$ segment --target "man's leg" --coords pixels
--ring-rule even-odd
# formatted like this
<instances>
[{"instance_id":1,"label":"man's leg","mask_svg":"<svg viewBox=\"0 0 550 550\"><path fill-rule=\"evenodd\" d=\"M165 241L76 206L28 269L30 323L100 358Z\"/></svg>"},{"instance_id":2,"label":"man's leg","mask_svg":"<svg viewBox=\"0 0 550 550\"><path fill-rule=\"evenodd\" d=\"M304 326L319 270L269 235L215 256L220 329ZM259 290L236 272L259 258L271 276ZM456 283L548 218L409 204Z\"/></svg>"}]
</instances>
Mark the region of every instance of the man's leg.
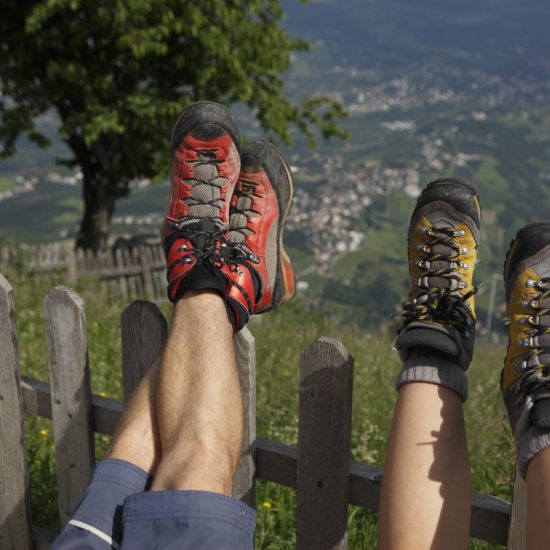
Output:
<instances>
[{"instance_id":1,"label":"man's leg","mask_svg":"<svg viewBox=\"0 0 550 550\"><path fill-rule=\"evenodd\" d=\"M243 413L241 392L233 344L233 327L228 317L224 299L218 294L204 291L186 294L175 306L172 330L161 361L156 396L158 420L160 430L162 457L153 481L152 490L201 490L231 495L233 479L241 451Z\"/></svg>"},{"instance_id":2,"label":"man's leg","mask_svg":"<svg viewBox=\"0 0 550 550\"><path fill-rule=\"evenodd\" d=\"M102 511L119 538L104 536L109 527L100 522L103 529L68 526L59 538L56 550L79 548L138 548L214 548L243 549L252 547L255 514L247 506L229 496L241 449L242 427L242 401L233 345L233 333L245 325L251 314L264 312L285 302L294 294L294 280L290 263L282 245L282 232L292 198L292 183L286 163L271 144L255 141L243 153L243 169L229 210L230 200L239 173L238 136L232 115L222 105L201 102L184 111L173 132L171 180L172 194L163 232L168 268L168 297L176 304L172 328L162 359L141 382L124 413L106 457L99 466L79 508ZM108 502L121 496L118 486L123 485L127 493L113 513ZM156 475L151 490L144 492L150 481L148 473ZM139 483L126 483L126 478L137 478ZM125 533L120 547L120 532Z\"/></svg>"},{"instance_id":3,"label":"man's leg","mask_svg":"<svg viewBox=\"0 0 550 550\"><path fill-rule=\"evenodd\" d=\"M450 179L431 182L418 199L409 228L409 265L411 289L408 301L404 305L404 320L396 344L404 364L397 380L398 397L392 425L381 491L378 537L378 546L382 549L450 549L467 548L470 511L470 490L469 467L462 404L467 396L467 380L465 372L471 360L475 330L473 268L476 261L480 214L479 203L473 189L464 181Z\"/></svg>"},{"instance_id":4,"label":"man's leg","mask_svg":"<svg viewBox=\"0 0 550 550\"><path fill-rule=\"evenodd\" d=\"M146 373L138 385L124 409L104 459L122 460L131 463L145 471L148 475L153 476L156 470L160 457L160 443L155 402L160 357Z\"/></svg>"},{"instance_id":5,"label":"man's leg","mask_svg":"<svg viewBox=\"0 0 550 550\"><path fill-rule=\"evenodd\" d=\"M501 378L501 388L514 435L517 442L517 456L519 468L527 483L527 550L547 548L550 537L550 325L550 222L539 222L527 226L519 231L508 252L504 268L504 277L507 305L509 343Z\"/></svg>"}]
</instances>

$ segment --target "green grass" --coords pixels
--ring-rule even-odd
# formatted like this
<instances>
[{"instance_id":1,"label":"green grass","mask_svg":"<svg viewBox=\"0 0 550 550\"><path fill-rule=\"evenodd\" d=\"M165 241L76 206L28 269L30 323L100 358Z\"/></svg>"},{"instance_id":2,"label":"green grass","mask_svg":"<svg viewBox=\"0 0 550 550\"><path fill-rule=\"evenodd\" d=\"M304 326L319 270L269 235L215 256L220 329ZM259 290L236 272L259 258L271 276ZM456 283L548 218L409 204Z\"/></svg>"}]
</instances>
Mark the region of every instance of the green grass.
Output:
<instances>
[{"instance_id":1,"label":"green grass","mask_svg":"<svg viewBox=\"0 0 550 550\"><path fill-rule=\"evenodd\" d=\"M392 349L392 335L388 333L370 335L352 325L309 311L303 302L296 300L270 314L253 319L250 325L257 342L257 431L259 436L291 444L296 444L300 353L322 334L342 340L355 358L352 439L352 459L383 465L392 413L396 395L393 385L400 361ZM512 442L498 388L498 378L503 349L479 345L470 373L471 395L465 407L470 446L473 489L510 498L513 465ZM94 393L104 392L113 398L121 398L121 365L119 316L126 303L110 301L93 286L82 285L77 289L86 301L92 386ZM28 277L24 269L16 263L7 274L15 290L21 369L24 374L47 380L47 369L42 311L42 300L48 289L64 281L54 276L38 281ZM51 422L28 416L26 423L31 482L33 520L40 525L56 529L56 499L55 462ZM257 549L293 549L295 540L295 491L275 484L259 481L257 493L258 522L256 535ZM376 515L351 506L349 524L349 548L368 549L375 546ZM108 438L96 436L98 459L105 448ZM479 549L495 547L472 540L471 548ZM165 304L162 309L168 314L169 307Z\"/></svg>"},{"instance_id":2,"label":"green grass","mask_svg":"<svg viewBox=\"0 0 550 550\"><path fill-rule=\"evenodd\" d=\"M0 176L0 192L8 191L8 190L12 189L15 185L15 181L13 177L7 176Z\"/></svg>"}]
</instances>

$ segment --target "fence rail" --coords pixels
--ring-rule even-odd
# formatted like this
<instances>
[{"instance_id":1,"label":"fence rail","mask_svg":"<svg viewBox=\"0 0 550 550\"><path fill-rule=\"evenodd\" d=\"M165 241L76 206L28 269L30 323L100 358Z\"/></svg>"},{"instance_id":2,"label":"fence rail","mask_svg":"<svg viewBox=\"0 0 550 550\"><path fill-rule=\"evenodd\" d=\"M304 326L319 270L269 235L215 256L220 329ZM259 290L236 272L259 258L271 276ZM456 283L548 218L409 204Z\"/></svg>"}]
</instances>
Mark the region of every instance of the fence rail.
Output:
<instances>
[{"instance_id":1,"label":"fence rail","mask_svg":"<svg viewBox=\"0 0 550 550\"><path fill-rule=\"evenodd\" d=\"M166 294L166 284L165 277L166 265L162 244L140 244L129 246L114 246L104 251L94 252L90 250L74 249L73 244L56 242L38 245L21 245L16 247L0 246L0 267L8 266L19 258L23 259L29 270L35 274L58 272L64 272L68 281L72 284L81 279L88 278L97 279L111 298L132 299L143 297L153 300L164 298Z\"/></svg>"},{"instance_id":2,"label":"fence rail","mask_svg":"<svg viewBox=\"0 0 550 550\"><path fill-rule=\"evenodd\" d=\"M63 526L91 475L93 451L93 432L112 435L122 410L122 402L92 394L90 390L86 335L86 322L80 298L71 289L56 286L45 299L50 383L20 376L15 325L15 307L11 286L0 274L0 426L0 476L6 483L0 499L0 547L4 549L45 548L51 537L32 525L29 504L29 484L23 432L23 412L53 420L58 466L59 504L60 522ZM377 511L383 470L375 466L350 461L351 404L353 360L341 342L328 338L319 338L301 356L299 431L297 447L255 437L255 352L253 335L246 328L234 337L244 401L244 437L242 454L235 481L234 495L253 506L256 477L297 489L296 533L298 550L347 549L346 533L348 504ZM143 375L159 355L166 338L166 320L156 306L149 302L139 301L131 304L121 315L124 396L126 400ZM510 526L511 504L491 495L472 493L470 536L506 546ZM509 548L520 549L521 535L510 539Z\"/></svg>"}]
</instances>

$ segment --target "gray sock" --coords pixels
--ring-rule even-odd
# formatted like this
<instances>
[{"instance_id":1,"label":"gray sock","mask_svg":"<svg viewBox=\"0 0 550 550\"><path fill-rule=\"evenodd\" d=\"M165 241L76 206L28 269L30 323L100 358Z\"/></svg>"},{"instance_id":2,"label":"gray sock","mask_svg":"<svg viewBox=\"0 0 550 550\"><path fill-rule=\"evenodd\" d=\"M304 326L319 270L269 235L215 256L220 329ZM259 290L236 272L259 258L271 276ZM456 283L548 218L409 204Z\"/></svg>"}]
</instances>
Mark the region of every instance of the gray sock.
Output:
<instances>
[{"instance_id":1,"label":"gray sock","mask_svg":"<svg viewBox=\"0 0 550 550\"><path fill-rule=\"evenodd\" d=\"M548 430L543 430L539 428L532 426L520 438L517 442L517 456L518 464L521 474L525 477L528 464L533 457L544 449L550 446L550 434Z\"/></svg>"},{"instance_id":2,"label":"gray sock","mask_svg":"<svg viewBox=\"0 0 550 550\"><path fill-rule=\"evenodd\" d=\"M465 401L468 395L468 380L465 371L460 367L456 358L431 348L419 346L411 349L396 380L396 389L398 389L404 384L416 382L425 382L440 385L448 388L454 391Z\"/></svg>"}]
</instances>

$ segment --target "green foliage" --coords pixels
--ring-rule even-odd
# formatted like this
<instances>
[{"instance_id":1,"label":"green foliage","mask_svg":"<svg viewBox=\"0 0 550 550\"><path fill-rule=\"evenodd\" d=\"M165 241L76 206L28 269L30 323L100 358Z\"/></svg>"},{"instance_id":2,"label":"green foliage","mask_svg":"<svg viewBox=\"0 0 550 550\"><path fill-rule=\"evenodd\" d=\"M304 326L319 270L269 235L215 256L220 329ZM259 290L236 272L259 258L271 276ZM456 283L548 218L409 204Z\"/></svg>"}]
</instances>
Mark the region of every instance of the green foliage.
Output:
<instances>
[{"instance_id":1,"label":"green foliage","mask_svg":"<svg viewBox=\"0 0 550 550\"><path fill-rule=\"evenodd\" d=\"M180 110L192 102L205 99L227 103L241 102L251 107L265 131L291 142L290 126L294 124L313 144L315 127L326 137L346 134L335 122L345 114L342 105L330 98L314 97L297 106L284 96L284 85L281 75L289 68L291 51L308 49L305 41L289 37L280 25L284 14L278 0L205 0L197 3L172 0L44 0L27 1L9 0L3 3L3 16L0 22L0 77L3 97L0 103L0 138L5 156L14 153L16 139L22 133L40 145L48 145L48 140L34 129L34 118L52 108L58 112L61 123L59 133L74 154L63 163L81 166L87 191L85 198L90 210L88 224L98 224L97 211L104 207L110 219L113 201L127 194L129 181L137 177L153 177L165 172L169 130Z\"/></svg>"},{"instance_id":2,"label":"green foliage","mask_svg":"<svg viewBox=\"0 0 550 550\"><path fill-rule=\"evenodd\" d=\"M158 145L166 142L166 133L181 108L193 101L204 99L232 102L240 101L258 110L258 119L266 129L290 141L289 123L296 123L303 132L311 133L311 124L319 126L324 136L343 133L334 123L334 117L344 116L341 104L330 99L316 98L305 101L302 107L295 106L283 96L282 73L288 68L291 51L308 48L307 42L289 37L280 25L283 13L278 0L180 2L176 0L137 0L129 4L123 1L44 0L31 2L7 2L3 7L4 15L0 29L2 93L8 98L2 105L2 131L5 153L13 152L14 141L21 131L31 132L33 118L53 106L61 116L61 136L71 145L76 139L84 147L116 144L116 151L105 150L106 162L113 179L123 182L136 176L154 176L165 169L165 148ZM39 133L28 135L37 142Z\"/></svg>"}]
</instances>

